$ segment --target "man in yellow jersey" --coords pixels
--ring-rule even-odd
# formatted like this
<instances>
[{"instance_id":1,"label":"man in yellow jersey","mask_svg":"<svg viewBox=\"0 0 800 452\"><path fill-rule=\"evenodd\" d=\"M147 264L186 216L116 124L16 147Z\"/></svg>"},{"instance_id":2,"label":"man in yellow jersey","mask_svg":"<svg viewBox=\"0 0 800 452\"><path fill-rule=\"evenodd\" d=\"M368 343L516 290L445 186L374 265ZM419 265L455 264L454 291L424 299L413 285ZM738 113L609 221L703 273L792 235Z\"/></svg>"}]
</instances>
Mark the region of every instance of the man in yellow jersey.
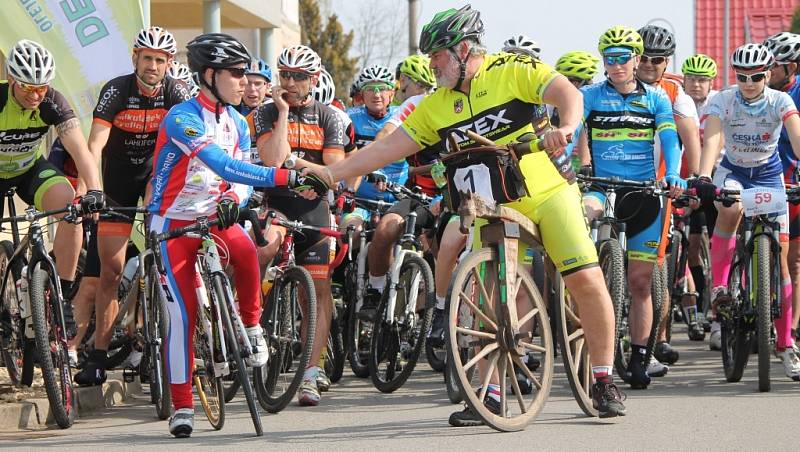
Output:
<instances>
[{"instance_id":1,"label":"man in yellow jersey","mask_svg":"<svg viewBox=\"0 0 800 452\"><path fill-rule=\"evenodd\" d=\"M560 110L561 125L543 136L545 149L560 149L567 145L567 139L578 127L583 109L581 94L567 79L548 66L528 56L503 53L488 55L480 42L484 31L479 12L466 6L438 13L423 29L420 38L420 49L429 55L439 89L421 101L398 130L356 152L349 158L328 167L310 167L312 172L306 180L323 188L337 181L361 175L430 146L438 145L444 150L446 135L452 130L473 130L500 144L517 140L522 135L532 132L531 115L533 104L553 104ZM580 202L580 193L575 185L569 185L560 175L544 152L525 155L520 162L530 196L508 205L529 217L539 226L547 252L564 277L567 287L578 303L593 363L594 378L593 401L602 418L625 415L624 398L612 381L614 318L611 300L606 288L594 246L589 238ZM450 424L456 426L477 425L482 421L468 409L451 415ZM490 385L484 402L489 409L499 408L499 389ZM463 133L459 133L460 146L472 143Z\"/></svg>"}]
</instances>

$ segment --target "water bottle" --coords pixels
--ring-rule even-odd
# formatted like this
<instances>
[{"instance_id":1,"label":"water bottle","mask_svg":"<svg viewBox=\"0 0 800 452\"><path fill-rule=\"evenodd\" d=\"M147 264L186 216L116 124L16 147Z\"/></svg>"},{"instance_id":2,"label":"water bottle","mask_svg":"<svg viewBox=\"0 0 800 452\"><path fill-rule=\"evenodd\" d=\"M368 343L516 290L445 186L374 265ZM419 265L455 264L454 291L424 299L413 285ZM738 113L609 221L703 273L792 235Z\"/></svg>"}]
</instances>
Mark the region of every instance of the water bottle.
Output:
<instances>
[{"instance_id":1,"label":"water bottle","mask_svg":"<svg viewBox=\"0 0 800 452\"><path fill-rule=\"evenodd\" d=\"M127 261L123 271L122 277L120 283L120 294L127 294L131 286L131 282L133 279L138 269L139 262L138 257L132 257Z\"/></svg>"},{"instance_id":2,"label":"water bottle","mask_svg":"<svg viewBox=\"0 0 800 452\"><path fill-rule=\"evenodd\" d=\"M576 174L569 156L568 157L562 148L548 153L549 158L562 177L570 184L573 184L576 180Z\"/></svg>"},{"instance_id":3,"label":"water bottle","mask_svg":"<svg viewBox=\"0 0 800 452\"><path fill-rule=\"evenodd\" d=\"M441 188L445 186L447 182L447 179L445 173L446 168L442 161L437 158L432 164L430 171L432 179L438 188Z\"/></svg>"}]
</instances>

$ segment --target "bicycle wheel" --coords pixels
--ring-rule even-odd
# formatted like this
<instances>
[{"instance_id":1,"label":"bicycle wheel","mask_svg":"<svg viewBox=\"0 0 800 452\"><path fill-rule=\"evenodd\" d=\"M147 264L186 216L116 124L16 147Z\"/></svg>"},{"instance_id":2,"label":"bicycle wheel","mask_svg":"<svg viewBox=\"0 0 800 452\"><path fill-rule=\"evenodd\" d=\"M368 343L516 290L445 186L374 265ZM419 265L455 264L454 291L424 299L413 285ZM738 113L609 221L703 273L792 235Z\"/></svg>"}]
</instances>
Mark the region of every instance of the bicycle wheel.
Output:
<instances>
[{"instance_id":1,"label":"bicycle wheel","mask_svg":"<svg viewBox=\"0 0 800 452\"><path fill-rule=\"evenodd\" d=\"M430 323L435 296L433 275L427 262L415 253L406 253L400 269L397 283L395 304L391 322L386 322L390 290L384 290L382 298L376 313L374 330L370 346L369 372L374 386L381 392L388 393L395 391L403 385L413 371L423 348Z\"/></svg>"},{"instance_id":2,"label":"bicycle wheel","mask_svg":"<svg viewBox=\"0 0 800 452\"><path fill-rule=\"evenodd\" d=\"M227 275L215 273L211 275L211 290L209 296L214 298L213 302L218 307L222 322L225 341L229 361L232 359L238 369L239 381L244 394L255 430L257 436L263 436L263 429L258 406L251 381L247 372L238 339L237 331L234 327L229 310L234 305Z\"/></svg>"},{"instance_id":3,"label":"bicycle wheel","mask_svg":"<svg viewBox=\"0 0 800 452\"><path fill-rule=\"evenodd\" d=\"M721 333L721 351L724 374L728 382L736 382L740 381L748 361L751 345L752 332L741 314L741 307L744 301L742 297L744 293L741 289L741 261L737 261L731 268L728 284L731 295L731 305L729 309L730 316L716 315L720 321Z\"/></svg>"},{"instance_id":4,"label":"bicycle wheel","mask_svg":"<svg viewBox=\"0 0 800 452\"><path fill-rule=\"evenodd\" d=\"M573 395L580 408L587 416L598 417L598 410L594 408L591 393L594 380L591 367L591 360L578 308L573 298L566 295L563 279L558 275L554 280L555 290L554 299L556 308L554 311L557 319L558 331L558 341L564 366Z\"/></svg>"},{"instance_id":5,"label":"bicycle wheel","mask_svg":"<svg viewBox=\"0 0 800 452\"><path fill-rule=\"evenodd\" d=\"M266 331L270 351L269 364L265 368L257 368L253 371L256 390L260 404L267 412L276 413L284 409L291 401L301 384L304 372L310 358L316 326L316 297L312 278L305 268L294 266L285 270L271 289L267 306L262 315L262 326ZM301 309L300 299L306 300L306 310Z\"/></svg>"},{"instance_id":6,"label":"bicycle wheel","mask_svg":"<svg viewBox=\"0 0 800 452\"><path fill-rule=\"evenodd\" d=\"M344 347L341 328L338 317L335 312L331 321L331 325L325 353L325 372L332 384L337 382L342 378L345 359ZM339 309L335 307L333 309Z\"/></svg>"},{"instance_id":7,"label":"bicycle wheel","mask_svg":"<svg viewBox=\"0 0 800 452\"><path fill-rule=\"evenodd\" d=\"M38 360L40 366L51 411L58 426L65 429L72 425L76 416L76 410L72 377L67 350L66 333L63 327L63 316L61 312L61 305L56 293L54 280L56 276L41 268L41 264L37 263L32 273L30 291L33 324Z\"/></svg>"},{"instance_id":8,"label":"bicycle wheel","mask_svg":"<svg viewBox=\"0 0 800 452\"><path fill-rule=\"evenodd\" d=\"M624 254L618 241L612 238L604 241L599 245L598 254L598 260L614 307L615 319L615 353L614 364L617 375L625 375L628 363L628 357L631 352L631 344L628 314L630 307L630 300L626 292L626 282Z\"/></svg>"},{"instance_id":9,"label":"bicycle wheel","mask_svg":"<svg viewBox=\"0 0 800 452\"><path fill-rule=\"evenodd\" d=\"M213 333L217 328L217 323L213 322L210 310L205 307L200 307L201 311L195 328L194 339L194 358L193 383L202 407L210 423L215 430L219 430L223 427L225 420L225 397L222 376L217 374L214 364L214 355L211 346L214 336L220 337L219 332ZM207 328L211 328L211 337L209 337ZM206 328L202 324L206 322Z\"/></svg>"},{"instance_id":10,"label":"bicycle wheel","mask_svg":"<svg viewBox=\"0 0 800 452\"><path fill-rule=\"evenodd\" d=\"M365 378L369 376L369 369L368 364L373 326L373 322L369 321L361 320L357 314L358 302L362 301L363 293L359 293L355 285L352 290L348 290L347 315L347 326L345 347L347 351L347 359L355 376L361 378ZM353 281L357 285L356 277L354 274Z\"/></svg>"},{"instance_id":11,"label":"bicycle wheel","mask_svg":"<svg viewBox=\"0 0 800 452\"><path fill-rule=\"evenodd\" d=\"M231 402L235 397L237 395L240 388L240 383L238 377L238 372L234 371L230 371L227 375L223 377L223 385L224 399L226 403Z\"/></svg>"},{"instance_id":12,"label":"bicycle wheel","mask_svg":"<svg viewBox=\"0 0 800 452\"><path fill-rule=\"evenodd\" d=\"M770 238L765 235L757 235L754 239L755 244L754 248L755 258L750 262L756 264L756 270L751 272L755 277L751 288L755 293L757 313L758 368L758 388L760 392L770 392L770 357L773 347L771 340L772 331L771 286L772 279L771 274L773 262Z\"/></svg>"},{"instance_id":13,"label":"bicycle wheel","mask_svg":"<svg viewBox=\"0 0 800 452\"><path fill-rule=\"evenodd\" d=\"M702 264L704 279L703 291L699 294L702 300L698 300L698 311L703 312L703 327L706 332L710 332L711 304L711 292L713 283L710 270L711 266L710 251L708 234L704 231L701 235L700 254L700 259Z\"/></svg>"},{"instance_id":14,"label":"bicycle wheel","mask_svg":"<svg viewBox=\"0 0 800 452\"><path fill-rule=\"evenodd\" d=\"M552 384L554 347L546 306L530 275L518 265L515 288L508 303L516 303L518 316L512 314L514 310L498 306L492 307L492 301L499 303L498 252L490 248L482 248L471 253L460 262L451 281L448 320L449 335L447 344L448 356L461 391L468 405L486 424L499 431L517 431L523 429L536 418L546 402ZM484 404L489 385L493 380L499 384L500 402L495 411ZM515 364L531 383L530 391L523 394L515 374ZM522 360L523 355L530 355L541 364L533 372ZM465 362L459 353L461 344L467 345L475 355ZM478 388L467 373L480 365ZM508 403L510 394L516 403ZM522 289L524 297L516 297Z\"/></svg>"},{"instance_id":15,"label":"bicycle wheel","mask_svg":"<svg viewBox=\"0 0 800 452\"><path fill-rule=\"evenodd\" d=\"M666 286L667 270L663 262L654 265L653 274L651 281L651 301L653 313L653 319L650 334L647 345L647 351L645 357L644 363L649 363L656 343L659 335L659 329L663 320L663 309L667 300L668 295Z\"/></svg>"},{"instance_id":16,"label":"bicycle wheel","mask_svg":"<svg viewBox=\"0 0 800 452\"><path fill-rule=\"evenodd\" d=\"M445 368L446 364L445 355L446 357L446 352L445 348L436 348L432 346L426 341L425 349L426 351L426 358L428 363L435 372L443 372Z\"/></svg>"},{"instance_id":17,"label":"bicycle wheel","mask_svg":"<svg viewBox=\"0 0 800 452\"><path fill-rule=\"evenodd\" d=\"M157 417L163 421L171 415L171 391L166 361L163 354L166 348L161 345L166 343L169 321L166 305L166 297L156 265L152 263L148 272L146 293L148 298L146 317L149 326L148 330L151 337L146 339L147 343L145 348L148 357L143 356L142 361L150 367L148 373L150 377L149 382L151 401L155 405Z\"/></svg>"},{"instance_id":18,"label":"bicycle wheel","mask_svg":"<svg viewBox=\"0 0 800 452\"><path fill-rule=\"evenodd\" d=\"M23 373L25 354L25 323L21 316L19 302L17 295L15 282L20 279L22 267L19 261L9 265L14 250L11 241L0 241L0 275L6 278L0 311L0 353L2 353L2 360L12 384L16 386L23 384ZM27 364L32 367L32 362ZM30 386L30 380L26 383Z\"/></svg>"}]
</instances>

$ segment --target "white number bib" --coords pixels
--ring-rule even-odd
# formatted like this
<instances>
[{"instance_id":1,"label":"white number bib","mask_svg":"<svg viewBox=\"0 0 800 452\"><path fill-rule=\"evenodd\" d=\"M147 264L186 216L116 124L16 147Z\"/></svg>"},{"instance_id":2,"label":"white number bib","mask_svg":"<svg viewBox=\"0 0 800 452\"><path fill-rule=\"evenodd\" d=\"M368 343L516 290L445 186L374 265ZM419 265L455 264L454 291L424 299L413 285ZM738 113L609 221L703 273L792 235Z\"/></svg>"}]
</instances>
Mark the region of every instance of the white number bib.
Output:
<instances>
[{"instance_id":1,"label":"white number bib","mask_svg":"<svg viewBox=\"0 0 800 452\"><path fill-rule=\"evenodd\" d=\"M463 168L456 169L453 180L456 188L459 192L470 192L478 195L486 202L488 206L494 207L496 203L492 193L489 169L486 165L481 163Z\"/></svg>"},{"instance_id":2,"label":"white number bib","mask_svg":"<svg viewBox=\"0 0 800 452\"><path fill-rule=\"evenodd\" d=\"M743 206L745 216L751 217L752 216L781 213L785 212L787 208L787 199L785 189L780 188L756 187L747 189L741 190L741 202Z\"/></svg>"}]
</instances>

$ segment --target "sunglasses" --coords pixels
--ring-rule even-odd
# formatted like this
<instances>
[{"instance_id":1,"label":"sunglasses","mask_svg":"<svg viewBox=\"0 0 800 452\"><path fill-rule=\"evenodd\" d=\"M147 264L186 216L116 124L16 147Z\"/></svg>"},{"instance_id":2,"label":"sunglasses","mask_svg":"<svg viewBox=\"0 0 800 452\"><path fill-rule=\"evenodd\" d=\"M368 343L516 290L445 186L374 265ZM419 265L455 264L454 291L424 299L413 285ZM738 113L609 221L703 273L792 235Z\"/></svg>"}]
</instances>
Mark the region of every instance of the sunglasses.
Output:
<instances>
[{"instance_id":1,"label":"sunglasses","mask_svg":"<svg viewBox=\"0 0 800 452\"><path fill-rule=\"evenodd\" d=\"M48 91L49 87L48 85L34 85L28 84L18 81L16 83L22 91L28 94L37 93L35 94L44 95Z\"/></svg>"},{"instance_id":2,"label":"sunglasses","mask_svg":"<svg viewBox=\"0 0 800 452\"><path fill-rule=\"evenodd\" d=\"M240 79L246 75L249 69L245 68L229 67L231 68L225 68L223 69L230 73L233 78Z\"/></svg>"},{"instance_id":3,"label":"sunglasses","mask_svg":"<svg viewBox=\"0 0 800 452\"><path fill-rule=\"evenodd\" d=\"M654 65L659 65L665 62L667 58L663 56L653 56L653 57L645 55L641 55L641 62L644 63L650 63Z\"/></svg>"},{"instance_id":4,"label":"sunglasses","mask_svg":"<svg viewBox=\"0 0 800 452\"><path fill-rule=\"evenodd\" d=\"M297 82L305 81L309 79L310 75L305 73L289 71L280 71L279 76L284 79L291 79Z\"/></svg>"},{"instance_id":5,"label":"sunglasses","mask_svg":"<svg viewBox=\"0 0 800 452\"><path fill-rule=\"evenodd\" d=\"M754 83L758 83L766 78L767 72L762 72L756 73L749 75L737 72L736 73L737 82L746 83L750 82Z\"/></svg>"},{"instance_id":6,"label":"sunglasses","mask_svg":"<svg viewBox=\"0 0 800 452\"><path fill-rule=\"evenodd\" d=\"M361 92L366 92L379 93L394 90L394 86L385 84L376 84L374 85L367 85L361 88Z\"/></svg>"},{"instance_id":7,"label":"sunglasses","mask_svg":"<svg viewBox=\"0 0 800 452\"><path fill-rule=\"evenodd\" d=\"M604 55L603 58L605 64L610 66L618 64L621 65L627 64L633 57L633 54L629 53L628 54L612 55Z\"/></svg>"}]
</instances>

